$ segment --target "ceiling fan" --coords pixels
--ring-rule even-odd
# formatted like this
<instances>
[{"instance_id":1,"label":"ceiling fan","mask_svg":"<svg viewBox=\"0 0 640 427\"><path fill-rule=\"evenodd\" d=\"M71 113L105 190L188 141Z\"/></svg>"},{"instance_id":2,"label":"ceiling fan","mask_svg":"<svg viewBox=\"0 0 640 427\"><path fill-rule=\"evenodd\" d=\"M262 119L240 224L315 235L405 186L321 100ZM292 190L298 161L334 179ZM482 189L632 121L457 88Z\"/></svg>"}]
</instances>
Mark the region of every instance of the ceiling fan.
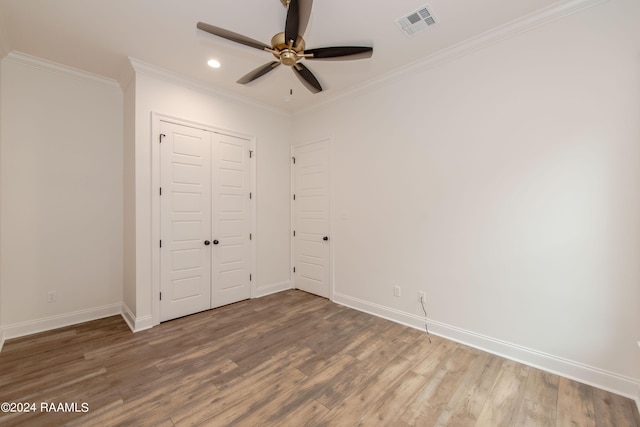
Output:
<instances>
[{"instance_id":1,"label":"ceiling fan","mask_svg":"<svg viewBox=\"0 0 640 427\"><path fill-rule=\"evenodd\" d=\"M309 69L299 61L303 59L310 60L345 60L371 58L373 51L373 47L353 46L345 46L305 49L305 43L303 36L310 18L313 0L281 0L287 11L284 31L273 36L270 46L266 44L237 33L201 22L196 23L198 29L228 40L271 53L275 56L276 60L255 69L239 79L237 83L246 84L263 76L282 64L291 67L302 84L314 94L323 91L321 84Z\"/></svg>"}]
</instances>

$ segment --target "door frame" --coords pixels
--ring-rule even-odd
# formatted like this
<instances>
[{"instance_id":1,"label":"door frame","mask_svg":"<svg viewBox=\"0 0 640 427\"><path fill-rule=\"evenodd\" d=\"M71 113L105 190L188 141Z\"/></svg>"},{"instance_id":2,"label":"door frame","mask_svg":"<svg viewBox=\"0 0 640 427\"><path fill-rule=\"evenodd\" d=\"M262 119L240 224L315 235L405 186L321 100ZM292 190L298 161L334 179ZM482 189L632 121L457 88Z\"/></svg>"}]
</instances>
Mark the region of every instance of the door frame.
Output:
<instances>
[{"instance_id":1,"label":"door frame","mask_svg":"<svg viewBox=\"0 0 640 427\"><path fill-rule=\"evenodd\" d=\"M290 278L291 288L296 289L295 277L293 271L295 264L295 239L293 235L295 218L295 208L293 200L293 195L295 191L295 172L293 162L294 153L297 148L324 142L328 142L329 154L329 242L329 301L334 301L335 266L334 253L334 227L333 212L332 208L334 204L334 180L333 137L324 137L308 142L292 144L290 148L290 223Z\"/></svg>"},{"instance_id":2,"label":"door frame","mask_svg":"<svg viewBox=\"0 0 640 427\"><path fill-rule=\"evenodd\" d=\"M257 280L256 267L256 242L258 238L256 231L256 203L257 199L256 170L257 156L255 136L240 132L233 131L215 126L156 112L151 112L151 226L151 246L152 250L151 269L151 282L152 326L160 324L160 302L159 298L160 292L160 249L159 245L161 224L160 219L161 206L159 190L161 182L160 178L161 152L159 144L160 134L160 122L166 122L243 139L249 141L249 145L254 161L250 163L250 176L249 183L252 196L249 215L250 231L253 237L250 242L250 266L252 273L252 278L250 287L251 298L255 298L257 294L256 287Z\"/></svg>"}]
</instances>

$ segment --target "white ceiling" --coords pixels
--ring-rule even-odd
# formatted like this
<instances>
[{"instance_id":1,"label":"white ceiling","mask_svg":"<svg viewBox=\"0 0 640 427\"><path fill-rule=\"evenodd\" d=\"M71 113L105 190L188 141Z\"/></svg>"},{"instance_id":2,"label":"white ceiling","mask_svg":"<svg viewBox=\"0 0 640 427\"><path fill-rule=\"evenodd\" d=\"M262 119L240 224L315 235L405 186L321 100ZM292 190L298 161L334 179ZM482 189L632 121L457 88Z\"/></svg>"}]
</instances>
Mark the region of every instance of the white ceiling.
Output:
<instances>
[{"instance_id":1,"label":"white ceiling","mask_svg":"<svg viewBox=\"0 0 640 427\"><path fill-rule=\"evenodd\" d=\"M211 86L238 94L275 107L291 111L324 101L358 84L377 78L502 25L553 5L568 3L568 0L395 0L386 2L358 0L318 0L314 2L310 22L304 37L308 48L342 45L374 46L372 59L339 62L333 61L307 61L306 65L312 70L325 89L322 93L314 95L307 91L287 67L282 66L248 85L238 85L236 80L255 68L274 59L270 54L206 34L196 29L196 22L201 21L245 35L268 44L275 33L283 31L286 10L278 0L0 0L0 22L10 49L118 80L122 76L131 57ZM410 39L395 25L395 20L425 5L429 5L439 23ZM205 64L209 58L217 58L223 66L215 71ZM287 103L283 100L293 88L293 100Z\"/></svg>"}]
</instances>

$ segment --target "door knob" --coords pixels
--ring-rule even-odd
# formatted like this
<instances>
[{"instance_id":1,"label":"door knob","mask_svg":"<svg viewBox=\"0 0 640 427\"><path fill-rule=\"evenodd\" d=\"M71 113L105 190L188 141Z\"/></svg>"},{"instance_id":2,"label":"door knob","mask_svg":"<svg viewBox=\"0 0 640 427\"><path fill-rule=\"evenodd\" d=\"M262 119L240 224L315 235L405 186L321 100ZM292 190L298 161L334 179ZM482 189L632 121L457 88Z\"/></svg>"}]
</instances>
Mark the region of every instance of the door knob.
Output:
<instances>
[{"instance_id":1,"label":"door knob","mask_svg":"<svg viewBox=\"0 0 640 427\"><path fill-rule=\"evenodd\" d=\"M210 246L210 241L209 240L205 240L204 243L204 245L208 246L209 244Z\"/></svg>"},{"instance_id":2,"label":"door knob","mask_svg":"<svg viewBox=\"0 0 640 427\"><path fill-rule=\"evenodd\" d=\"M329 237L328 236L324 236L323 239L323 241L328 241L329 239Z\"/></svg>"},{"instance_id":3,"label":"door knob","mask_svg":"<svg viewBox=\"0 0 640 427\"><path fill-rule=\"evenodd\" d=\"M213 240L213 244L216 245L220 244L219 243L219 241L217 240Z\"/></svg>"}]
</instances>

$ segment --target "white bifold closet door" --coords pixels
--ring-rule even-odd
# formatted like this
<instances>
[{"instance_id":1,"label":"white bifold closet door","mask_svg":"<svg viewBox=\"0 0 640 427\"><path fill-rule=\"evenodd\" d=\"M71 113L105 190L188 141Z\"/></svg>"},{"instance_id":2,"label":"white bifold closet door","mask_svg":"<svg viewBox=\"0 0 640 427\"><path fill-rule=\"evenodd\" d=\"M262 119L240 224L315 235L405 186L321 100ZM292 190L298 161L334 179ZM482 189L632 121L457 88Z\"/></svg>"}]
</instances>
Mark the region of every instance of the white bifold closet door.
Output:
<instances>
[{"instance_id":1,"label":"white bifold closet door","mask_svg":"<svg viewBox=\"0 0 640 427\"><path fill-rule=\"evenodd\" d=\"M161 121L161 175L160 218L161 230L160 269L161 293L160 314L161 322L250 298L250 205L251 201L249 153L249 141L235 137Z\"/></svg>"}]
</instances>

